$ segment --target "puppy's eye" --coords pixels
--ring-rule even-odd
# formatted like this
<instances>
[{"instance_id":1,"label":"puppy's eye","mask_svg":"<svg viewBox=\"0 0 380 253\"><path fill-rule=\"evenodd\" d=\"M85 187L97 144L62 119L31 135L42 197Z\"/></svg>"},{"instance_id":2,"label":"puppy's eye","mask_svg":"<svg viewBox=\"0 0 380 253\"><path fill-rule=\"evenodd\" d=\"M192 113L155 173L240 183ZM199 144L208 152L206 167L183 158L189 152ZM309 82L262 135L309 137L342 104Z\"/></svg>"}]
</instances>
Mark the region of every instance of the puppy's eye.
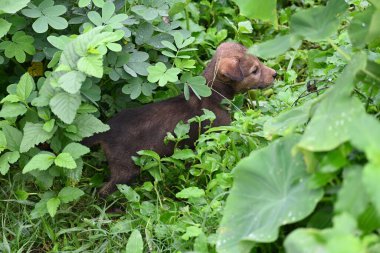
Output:
<instances>
[{"instance_id":1,"label":"puppy's eye","mask_svg":"<svg viewBox=\"0 0 380 253\"><path fill-rule=\"evenodd\" d=\"M258 67L255 67L251 73L251 74L256 75L258 73L259 69Z\"/></svg>"}]
</instances>

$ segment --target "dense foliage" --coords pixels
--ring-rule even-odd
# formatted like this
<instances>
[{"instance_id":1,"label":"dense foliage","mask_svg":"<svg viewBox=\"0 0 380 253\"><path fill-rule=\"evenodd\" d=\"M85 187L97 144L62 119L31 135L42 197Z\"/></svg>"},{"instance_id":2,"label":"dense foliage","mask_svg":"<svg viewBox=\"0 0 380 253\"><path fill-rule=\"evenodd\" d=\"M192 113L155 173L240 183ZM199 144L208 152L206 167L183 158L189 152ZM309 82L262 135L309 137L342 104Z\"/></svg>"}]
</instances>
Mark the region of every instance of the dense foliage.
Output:
<instances>
[{"instance_id":1,"label":"dense foliage","mask_svg":"<svg viewBox=\"0 0 380 253\"><path fill-rule=\"evenodd\" d=\"M1 252L200 252L320 252L337 253L380 252L380 200L380 106L380 29L380 2L376 0L283 1L145 0L63 0L0 0L0 92L1 96L0 125L0 212L2 230L0 248ZM250 48L250 52L264 59L266 64L278 71L280 78L271 89L242 94L225 103L233 118L231 126L215 127L200 135L194 149L176 149L171 157L162 157L150 150L141 150L134 160L142 169L141 181L134 186L118 185L118 191L105 201L95 195L109 172L102 151L89 149L79 143L83 138L110 129L104 122L120 110L162 100L184 93L187 98L191 89L199 98L210 96L211 91L200 74L219 43L229 40L237 41ZM213 122L215 115L204 109L204 115L179 123L173 133L169 133L164 141L178 143L188 137L189 123Z\"/></svg>"}]
</instances>

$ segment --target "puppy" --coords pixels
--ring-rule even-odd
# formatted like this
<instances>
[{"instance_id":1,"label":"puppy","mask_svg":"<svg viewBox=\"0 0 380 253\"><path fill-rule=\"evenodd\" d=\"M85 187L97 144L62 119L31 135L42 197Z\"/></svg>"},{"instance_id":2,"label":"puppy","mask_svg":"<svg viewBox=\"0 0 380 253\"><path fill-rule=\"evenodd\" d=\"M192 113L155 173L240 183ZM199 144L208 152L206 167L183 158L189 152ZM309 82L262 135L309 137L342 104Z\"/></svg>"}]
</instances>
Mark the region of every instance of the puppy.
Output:
<instances>
[{"instance_id":1,"label":"puppy","mask_svg":"<svg viewBox=\"0 0 380 253\"><path fill-rule=\"evenodd\" d=\"M212 96L199 100L193 93L188 101L182 96L169 99L161 102L145 105L138 108L126 109L120 112L108 121L110 128L108 132L98 134L83 140L83 144L90 147L95 144L100 144L105 153L110 168L111 176L99 192L100 196L105 197L116 190L116 184L130 184L139 174L139 169L130 158L140 150L153 150L161 156L167 156L173 154L174 144L165 145L163 141L168 131L172 132L179 121L187 122L192 117L203 114L203 108L213 111L216 116L212 126L228 125L230 121L229 113L219 106L223 98L233 99L234 94L252 89L261 89L270 86L277 75L276 71L264 65L255 57L247 53L247 48L237 43L223 43L217 48L216 53L206 68L203 74L213 91ZM182 142L181 145L193 146L198 134L197 126L191 124L189 134L190 138Z\"/></svg>"}]
</instances>

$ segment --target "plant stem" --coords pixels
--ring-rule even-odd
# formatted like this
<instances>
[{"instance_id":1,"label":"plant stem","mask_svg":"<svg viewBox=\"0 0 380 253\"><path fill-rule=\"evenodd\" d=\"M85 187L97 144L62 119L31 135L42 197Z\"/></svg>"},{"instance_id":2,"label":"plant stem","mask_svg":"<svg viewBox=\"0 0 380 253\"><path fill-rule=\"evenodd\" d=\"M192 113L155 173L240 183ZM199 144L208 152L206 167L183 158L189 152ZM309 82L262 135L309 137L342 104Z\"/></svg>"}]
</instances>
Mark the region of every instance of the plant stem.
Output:
<instances>
[{"instance_id":1,"label":"plant stem","mask_svg":"<svg viewBox=\"0 0 380 253\"><path fill-rule=\"evenodd\" d=\"M340 54L344 57L347 62L351 61L351 56L343 51L343 50L339 47L329 38L328 37L328 41L333 48Z\"/></svg>"}]
</instances>

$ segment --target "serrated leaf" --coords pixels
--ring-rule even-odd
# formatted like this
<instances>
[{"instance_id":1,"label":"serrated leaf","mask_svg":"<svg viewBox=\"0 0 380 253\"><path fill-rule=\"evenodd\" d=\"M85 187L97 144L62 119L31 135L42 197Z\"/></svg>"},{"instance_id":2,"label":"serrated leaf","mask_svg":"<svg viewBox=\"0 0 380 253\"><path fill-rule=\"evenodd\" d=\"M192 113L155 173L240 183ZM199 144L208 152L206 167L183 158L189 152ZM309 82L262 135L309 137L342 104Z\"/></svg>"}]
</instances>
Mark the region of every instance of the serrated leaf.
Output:
<instances>
[{"instance_id":1,"label":"serrated leaf","mask_svg":"<svg viewBox=\"0 0 380 253\"><path fill-rule=\"evenodd\" d=\"M58 197L54 197L47 201L46 205L48 213L49 213L51 217L54 217L56 213L61 202L59 198Z\"/></svg>"},{"instance_id":2,"label":"serrated leaf","mask_svg":"<svg viewBox=\"0 0 380 253\"><path fill-rule=\"evenodd\" d=\"M31 93L35 88L35 83L32 77L27 71L25 74L21 76L19 83L17 85L16 93L18 97L25 101L27 100Z\"/></svg>"},{"instance_id":3,"label":"serrated leaf","mask_svg":"<svg viewBox=\"0 0 380 253\"><path fill-rule=\"evenodd\" d=\"M47 152L42 152L32 157L32 158L25 166L23 169L22 173L24 174L31 171L36 170L46 170L53 164L55 159L55 155L53 153Z\"/></svg>"},{"instance_id":4,"label":"serrated leaf","mask_svg":"<svg viewBox=\"0 0 380 253\"><path fill-rule=\"evenodd\" d=\"M84 193L81 189L74 187L64 187L63 190L62 188L58 194L58 197L61 201L63 203L68 203L78 199L83 195L84 195Z\"/></svg>"},{"instance_id":5,"label":"serrated leaf","mask_svg":"<svg viewBox=\"0 0 380 253\"><path fill-rule=\"evenodd\" d=\"M124 252L133 253L143 253L143 242L141 234L139 231L140 230L134 229L129 238L126 247L126 251Z\"/></svg>"},{"instance_id":6,"label":"serrated leaf","mask_svg":"<svg viewBox=\"0 0 380 253\"><path fill-rule=\"evenodd\" d=\"M43 128L43 130L47 132L51 132L54 128L55 124L55 119L52 119L44 123Z\"/></svg>"},{"instance_id":7,"label":"serrated leaf","mask_svg":"<svg viewBox=\"0 0 380 253\"><path fill-rule=\"evenodd\" d=\"M0 11L2 11L6 13L10 13L13 14L25 7L26 7L30 0L20 0L16 1L10 0L0 0Z\"/></svg>"},{"instance_id":8,"label":"serrated leaf","mask_svg":"<svg viewBox=\"0 0 380 253\"><path fill-rule=\"evenodd\" d=\"M90 152L90 149L82 144L73 142L73 143L68 144L61 152L68 153L72 156L72 158L76 160L77 159Z\"/></svg>"},{"instance_id":9,"label":"serrated leaf","mask_svg":"<svg viewBox=\"0 0 380 253\"><path fill-rule=\"evenodd\" d=\"M268 0L264 1L258 0L253 0L249 1L243 0L234 0L234 2L238 5L240 10L240 14L249 18L254 19L256 18L265 21L270 21L276 27L277 27L277 23L276 0Z\"/></svg>"},{"instance_id":10,"label":"serrated leaf","mask_svg":"<svg viewBox=\"0 0 380 253\"><path fill-rule=\"evenodd\" d=\"M78 109L81 103L81 98L79 94L70 94L66 92L60 92L56 94L55 94L53 98L50 100L49 104L53 113L65 123L67 124L71 124L73 122L76 115Z\"/></svg>"},{"instance_id":11,"label":"serrated leaf","mask_svg":"<svg viewBox=\"0 0 380 253\"><path fill-rule=\"evenodd\" d=\"M128 201L133 202L139 202L140 200L140 195L129 186L127 185L122 185L118 184L117 187L120 192L126 197Z\"/></svg>"},{"instance_id":12,"label":"serrated leaf","mask_svg":"<svg viewBox=\"0 0 380 253\"><path fill-rule=\"evenodd\" d=\"M0 19L0 39L7 34L11 26L11 23L10 23L3 19Z\"/></svg>"},{"instance_id":13,"label":"serrated leaf","mask_svg":"<svg viewBox=\"0 0 380 253\"><path fill-rule=\"evenodd\" d=\"M7 148L12 151L19 151L22 138L23 135L22 135L21 131L14 127L8 125L4 125L2 129L7 141Z\"/></svg>"},{"instance_id":14,"label":"serrated leaf","mask_svg":"<svg viewBox=\"0 0 380 253\"><path fill-rule=\"evenodd\" d=\"M48 140L53 136L54 132L55 131L49 132L47 132L43 130L43 124L39 123L33 123L27 122L24 127L23 132L24 130L24 134L20 145L20 152L22 153L26 152L31 148L40 143L44 142Z\"/></svg>"},{"instance_id":15,"label":"serrated leaf","mask_svg":"<svg viewBox=\"0 0 380 253\"><path fill-rule=\"evenodd\" d=\"M81 57L77 63L78 70L83 72L90 76L95 76L93 77L101 78L103 75L103 60L101 55L88 55L90 56Z\"/></svg>"},{"instance_id":16,"label":"serrated leaf","mask_svg":"<svg viewBox=\"0 0 380 253\"><path fill-rule=\"evenodd\" d=\"M27 109L24 104L18 103L5 103L2 107L0 113L0 117L5 118L11 118L16 117L22 115L26 113Z\"/></svg>"},{"instance_id":17,"label":"serrated leaf","mask_svg":"<svg viewBox=\"0 0 380 253\"><path fill-rule=\"evenodd\" d=\"M77 93L80 89L82 85L86 78L85 74L81 73L83 72L75 71L71 71L69 72L64 74L59 78L58 83L59 83L61 88L67 92L73 94Z\"/></svg>"},{"instance_id":18,"label":"serrated leaf","mask_svg":"<svg viewBox=\"0 0 380 253\"><path fill-rule=\"evenodd\" d=\"M15 151L11 152L7 152L0 156L0 174L4 175L9 171L10 165L11 164L15 163L20 157L20 156L19 152Z\"/></svg>"},{"instance_id":19,"label":"serrated leaf","mask_svg":"<svg viewBox=\"0 0 380 253\"><path fill-rule=\"evenodd\" d=\"M63 152L65 153L61 153L55 158L54 162L57 166L69 169L75 169L77 166L71 154L67 153Z\"/></svg>"},{"instance_id":20,"label":"serrated leaf","mask_svg":"<svg viewBox=\"0 0 380 253\"><path fill-rule=\"evenodd\" d=\"M78 131L78 135L83 138L92 136L93 134L107 131L110 129L109 126L101 122L101 121L91 114L82 114L75 119L74 123L77 127Z\"/></svg>"}]
</instances>

